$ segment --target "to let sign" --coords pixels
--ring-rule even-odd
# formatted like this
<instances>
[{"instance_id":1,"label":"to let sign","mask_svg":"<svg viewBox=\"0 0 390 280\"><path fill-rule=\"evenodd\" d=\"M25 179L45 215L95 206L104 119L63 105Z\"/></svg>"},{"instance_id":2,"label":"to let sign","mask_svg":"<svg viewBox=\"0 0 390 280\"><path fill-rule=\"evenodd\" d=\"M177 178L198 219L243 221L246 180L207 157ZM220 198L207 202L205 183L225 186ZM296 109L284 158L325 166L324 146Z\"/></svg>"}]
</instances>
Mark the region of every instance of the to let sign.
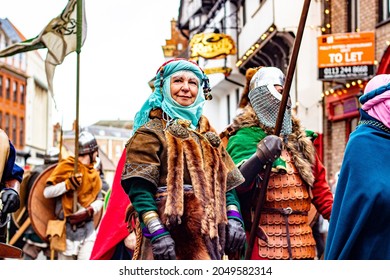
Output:
<instances>
[{"instance_id":1,"label":"to let sign","mask_svg":"<svg viewBox=\"0 0 390 280\"><path fill-rule=\"evenodd\" d=\"M363 78L373 74L374 70L375 52L375 32L357 32L355 33L346 33L332 34L320 36L317 40L318 44L318 57L319 79L323 80L336 79L348 79Z\"/></svg>"}]
</instances>

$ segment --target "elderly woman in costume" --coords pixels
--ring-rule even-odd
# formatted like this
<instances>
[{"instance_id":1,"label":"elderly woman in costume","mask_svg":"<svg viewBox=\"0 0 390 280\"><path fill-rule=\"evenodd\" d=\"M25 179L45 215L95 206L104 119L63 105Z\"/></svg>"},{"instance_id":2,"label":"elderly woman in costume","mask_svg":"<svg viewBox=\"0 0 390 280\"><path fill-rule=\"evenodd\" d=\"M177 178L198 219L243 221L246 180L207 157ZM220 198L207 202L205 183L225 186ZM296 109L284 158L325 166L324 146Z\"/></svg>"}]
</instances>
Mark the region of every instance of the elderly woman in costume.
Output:
<instances>
[{"instance_id":1,"label":"elderly woman in costume","mask_svg":"<svg viewBox=\"0 0 390 280\"><path fill-rule=\"evenodd\" d=\"M390 246L388 239L390 232L390 188L389 184L390 178L390 166L388 162L390 155L389 145L390 141L390 74L382 74L374 77L367 84L363 94L359 100L362 105L360 111L360 120L355 131L351 133L346 148L336 188L334 205L330 222L325 253L325 259L333 260L338 259L361 260L390 260Z\"/></svg>"},{"instance_id":2,"label":"elderly woman in costume","mask_svg":"<svg viewBox=\"0 0 390 280\"><path fill-rule=\"evenodd\" d=\"M240 207L235 195L234 188L244 181L242 176L221 144L220 139L202 112L205 100L210 98L208 79L196 63L182 59L176 59L167 62L159 68L156 77L154 91L135 117L134 128L135 132L126 145L127 156L122 175L122 185L128 195L140 221L143 236L137 240L137 245L141 252L138 259L184 259L195 260L222 259L224 255L236 252L242 248L245 241L245 234L240 213Z\"/></svg>"},{"instance_id":3,"label":"elderly woman in costume","mask_svg":"<svg viewBox=\"0 0 390 280\"><path fill-rule=\"evenodd\" d=\"M246 74L247 82L240 103L240 111L233 121L229 134L231 135L228 141L227 150L245 178L245 182L236 188L242 207L242 211L248 233L251 231L253 214L258 200L256 193L262 185L262 180L266 164L272 164L272 169L269 179L265 202L262 208L257 237L254 244L251 259L314 259L316 255L316 245L308 219L308 215L312 202L324 219L329 219L333 200L330 188L325 179L325 171L323 165L319 162L311 139L313 135L306 132L303 128L298 119L292 116L291 107L288 101L281 129L281 136L273 135L280 104L285 77L280 69L273 67L249 68Z\"/></svg>"}]
</instances>

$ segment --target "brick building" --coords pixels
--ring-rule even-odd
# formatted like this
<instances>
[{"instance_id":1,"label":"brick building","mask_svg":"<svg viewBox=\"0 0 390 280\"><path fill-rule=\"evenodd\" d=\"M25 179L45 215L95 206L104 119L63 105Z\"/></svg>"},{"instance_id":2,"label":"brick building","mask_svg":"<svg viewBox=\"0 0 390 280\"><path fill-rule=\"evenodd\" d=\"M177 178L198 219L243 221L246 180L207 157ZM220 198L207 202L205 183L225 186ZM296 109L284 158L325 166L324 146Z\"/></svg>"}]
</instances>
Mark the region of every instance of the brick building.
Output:
<instances>
[{"instance_id":1,"label":"brick building","mask_svg":"<svg viewBox=\"0 0 390 280\"><path fill-rule=\"evenodd\" d=\"M26 54L21 54L10 57L0 58L0 127L6 132L16 149L20 149L24 147L25 143L25 123L26 117L25 113L26 105L26 97L27 73L26 74L27 63ZM20 35L15 29L10 21L6 19L0 19L0 50L11 44L20 40Z\"/></svg>"},{"instance_id":2,"label":"brick building","mask_svg":"<svg viewBox=\"0 0 390 280\"><path fill-rule=\"evenodd\" d=\"M323 81L324 129L324 162L328 172L328 178L332 178L340 168L343 158L344 151L350 134L355 128L359 119L359 106L358 99L363 92L366 83L373 75L381 73L389 73L390 68L389 63L390 52L388 47L390 43L390 2L386 0L336 0L338 1L324 0L322 9L325 29L323 29L323 34L337 34L352 35L360 33L370 32L374 33L373 47L375 59L372 66L372 71L365 76L346 78L336 78Z\"/></svg>"},{"instance_id":3,"label":"brick building","mask_svg":"<svg viewBox=\"0 0 390 280\"><path fill-rule=\"evenodd\" d=\"M6 57L0 58L0 125L6 132L15 146L17 151L17 163L23 167L27 164L34 165L43 163L43 156L52 146L53 140L53 131L51 125L52 114L54 106L53 101L48 92L44 62L39 52L35 51L25 52ZM0 19L0 51L16 43L26 40L22 33L12 23L8 18Z\"/></svg>"}]
</instances>

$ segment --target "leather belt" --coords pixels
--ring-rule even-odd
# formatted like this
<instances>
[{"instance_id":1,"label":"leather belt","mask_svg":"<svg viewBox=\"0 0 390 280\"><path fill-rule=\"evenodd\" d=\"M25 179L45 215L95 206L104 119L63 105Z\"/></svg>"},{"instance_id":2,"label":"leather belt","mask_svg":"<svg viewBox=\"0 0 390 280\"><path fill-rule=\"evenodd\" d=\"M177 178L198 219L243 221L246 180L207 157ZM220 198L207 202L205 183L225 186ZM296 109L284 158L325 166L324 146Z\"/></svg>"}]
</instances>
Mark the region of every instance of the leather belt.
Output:
<instances>
[{"instance_id":1,"label":"leather belt","mask_svg":"<svg viewBox=\"0 0 390 280\"><path fill-rule=\"evenodd\" d=\"M161 186L157 188L157 193L156 191L155 199L157 202L161 200L161 198L167 195L167 186ZM184 184L183 187L184 192L193 192L193 186L188 184Z\"/></svg>"},{"instance_id":2,"label":"leather belt","mask_svg":"<svg viewBox=\"0 0 390 280\"><path fill-rule=\"evenodd\" d=\"M266 213L276 213L282 215L284 219L286 225L286 229L287 243L288 247L289 259L292 260L292 252L290 236L289 229L289 223L288 221L289 215L295 214L308 216L308 211L304 211L294 210L293 211L291 207L288 207L284 208L263 208L262 211Z\"/></svg>"}]
</instances>

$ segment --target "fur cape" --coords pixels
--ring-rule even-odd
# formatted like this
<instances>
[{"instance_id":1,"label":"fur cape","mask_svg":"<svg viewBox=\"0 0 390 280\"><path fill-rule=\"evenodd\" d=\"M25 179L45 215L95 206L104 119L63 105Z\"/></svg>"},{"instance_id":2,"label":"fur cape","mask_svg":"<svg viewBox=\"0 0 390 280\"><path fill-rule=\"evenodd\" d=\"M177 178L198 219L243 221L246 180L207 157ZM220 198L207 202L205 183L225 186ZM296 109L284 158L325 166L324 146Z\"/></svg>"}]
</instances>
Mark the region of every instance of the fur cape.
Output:
<instances>
[{"instance_id":1,"label":"fur cape","mask_svg":"<svg viewBox=\"0 0 390 280\"><path fill-rule=\"evenodd\" d=\"M226 192L244 181L242 176L227 153L214 129L210 125L206 117L202 116L199 121L198 130L189 129L185 122L177 121L166 126L166 122L162 117L162 112L159 108L150 113L151 120L142 127L137 130L135 137L139 137L137 142L132 141L127 145L128 155L135 162L139 162L138 156L145 157L149 150L159 150L159 160L163 166L159 171L158 178L153 178L157 186L162 187L157 192L156 197L159 215L162 221L167 227L175 243L177 259L221 259L224 249L227 219L226 212ZM144 176L135 163L132 165L127 178L134 176ZM147 259L149 254L143 254L151 248L147 246L148 240L143 239L141 259ZM156 144L153 149L144 145L148 141ZM192 184L192 189L185 191L183 187L188 184ZM159 193L166 185L166 191Z\"/></svg>"},{"instance_id":2,"label":"fur cape","mask_svg":"<svg viewBox=\"0 0 390 280\"><path fill-rule=\"evenodd\" d=\"M163 219L168 227L182 224L181 223L182 218L186 220L185 227L195 230L188 231L181 227L181 230L177 229L177 237L186 242L192 239L194 243L197 240L190 237L200 230L208 250L212 258L220 259L220 252L224 245L224 238L225 233L224 229L227 222L226 213L226 186L227 170L222 161L221 155L217 148L212 146L207 138L201 133L198 134L199 140L189 134L187 138L181 139L177 137L168 129L165 133L168 149L167 198L164 204ZM184 194L183 185L184 185L183 176L186 164L192 180L193 194ZM194 248L203 248L201 240ZM184 245L183 247L177 246L178 249L189 248ZM208 126L208 122L204 122L201 128L205 125ZM171 235L176 235L172 231ZM204 256L199 259L205 259ZM185 253L186 249L182 252Z\"/></svg>"}]
</instances>

